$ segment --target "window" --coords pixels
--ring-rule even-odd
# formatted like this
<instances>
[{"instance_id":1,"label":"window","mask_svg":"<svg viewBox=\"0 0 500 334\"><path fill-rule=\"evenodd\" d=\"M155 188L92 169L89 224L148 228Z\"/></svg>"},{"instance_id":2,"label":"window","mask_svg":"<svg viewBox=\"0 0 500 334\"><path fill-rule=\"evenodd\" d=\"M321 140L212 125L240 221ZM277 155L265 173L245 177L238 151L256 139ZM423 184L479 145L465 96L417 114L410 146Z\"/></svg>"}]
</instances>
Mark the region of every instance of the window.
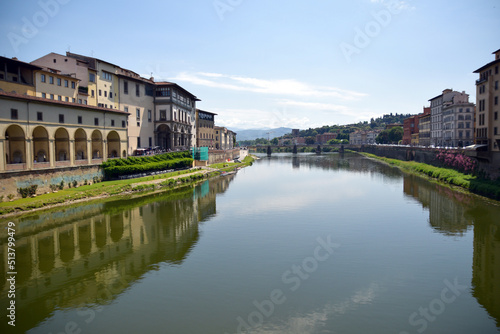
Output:
<instances>
[{"instance_id":1,"label":"window","mask_svg":"<svg viewBox=\"0 0 500 334\"><path fill-rule=\"evenodd\" d=\"M113 94L110 90L109 95L110 96L108 97L113 98Z\"/></svg>"},{"instance_id":2,"label":"window","mask_svg":"<svg viewBox=\"0 0 500 334\"><path fill-rule=\"evenodd\" d=\"M54 84L54 77L50 76L49 77L49 82L50 84Z\"/></svg>"},{"instance_id":3,"label":"window","mask_svg":"<svg viewBox=\"0 0 500 334\"><path fill-rule=\"evenodd\" d=\"M495 96L494 99L494 105L498 105L498 96Z\"/></svg>"},{"instance_id":4,"label":"window","mask_svg":"<svg viewBox=\"0 0 500 334\"><path fill-rule=\"evenodd\" d=\"M78 116L78 124L82 124L83 123L82 116Z\"/></svg>"},{"instance_id":5,"label":"window","mask_svg":"<svg viewBox=\"0 0 500 334\"><path fill-rule=\"evenodd\" d=\"M91 90L91 97L95 97L95 93L94 90Z\"/></svg>"},{"instance_id":6,"label":"window","mask_svg":"<svg viewBox=\"0 0 500 334\"><path fill-rule=\"evenodd\" d=\"M103 90L99 89L99 96L102 96L102 91Z\"/></svg>"},{"instance_id":7,"label":"window","mask_svg":"<svg viewBox=\"0 0 500 334\"><path fill-rule=\"evenodd\" d=\"M149 147L150 147L154 146L152 144L152 137L149 137Z\"/></svg>"},{"instance_id":8,"label":"window","mask_svg":"<svg viewBox=\"0 0 500 334\"><path fill-rule=\"evenodd\" d=\"M74 89L76 88L76 83L72 81L71 84L71 88Z\"/></svg>"},{"instance_id":9,"label":"window","mask_svg":"<svg viewBox=\"0 0 500 334\"><path fill-rule=\"evenodd\" d=\"M99 125L99 118L94 118L94 125L97 126Z\"/></svg>"},{"instance_id":10,"label":"window","mask_svg":"<svg viewBox=\"0 0 500 334\"><path fill-rule=\"evenodd\" d=\"M76 99L74 98L72 98L72 102L75 103Z\"/></svg>"},{"instance_id":11,"label":"window","mask_svg":"<svg viewBox=\"0 0 500 334\"><path fill-rule=\"evenodd\" d=\"M137 127L140 127L140 122L139 121L136 123Z\"/></svg>"},{"instance_id":12,"label":"window","mask_svg":"<svg viewBox=\"0 0 500 334\"><path fill-rule=\"evenodd\" d=\"M102 76L104 80L110 80L111 82L112 78L112 74L108 72L102 71Z\"/></svg>"},{"instance_id":13,"label":"window","mask_svg":"<svg viewBox=\"0 0 500 334\"><path fill-rule=\"evenodd\" d=\"M107 97L107 91L104 91L104 97Z\"/></svg>"},{"instance_id":14,"label":"window","mask_svg":"<svg viewBox=\"0 0 500 334\"><path fill-rule=\"evenodd\" d=\"M122 128L125 128L126 127L126 123L123 119L122 121Z\"/></svg>"},{"instance_id":15,"label":"window","mask_svg":"<svg viewBox=\"0 0 500 334\"><path fill-rule=\"evenodd\" d=\"M494 120L497 120L498 118L498 112L494 112Z\"/></svg>"},{"instance_id":16,"label":"window","mask_svg":"<svg viewBox=\"0 0 500 334\"><path fill-rule=\"evenodd\" d=\"M60 94L58 97L59 102L60 101L62 101L62 97Z\"/></svg>"},{"instance_id":17,"label":"window","mask_svg":"<svg viewBox=\"0 0 500 334\"><path fill-rule=\"evenodd\" d=\"M65 97L65 102L69 102L69 97Z\"/></svg>"},{"instance_id":18,"label":"window","mask_svg":"<svg viewBox=\"0 0 500 334\"><path fill-rule=\"evenodd\" d=\"M141 145L140 137L137 137L137 147L140 148L141 147L140 143Z\"/></svg>"},{"instance_id":19,"label":"window","mask_svg":"<svg viewBox=\"0 0 500 334\"><path fill-rule=\"evenodd\" d=\"M82 99L78 99L78 103L81 104L82 104Z\"/></svg>"},{"instance_id":20,"label":"window","mask_svg":"<svg viewBox=\"0 0 500 334\"><path fill-rule=\"evenodd\" d=\"M84 105L87 105L87 100L83 100Z\"/></svg>"},{"instance_id":21,"label":"window","mask_svg":"<svg viewBox=\"0 0 500 334\"><path fill-rule=\"evenodd\" d=\"M128 94L128 82L126 81L124 81L124 86L123 84L124 90L124 94Z\"/></svg>"},{"instance_id":22,"label":"window","mask_svg":"<svg viewBox=\"0 0 500 334\"><path fill-rule=\"evenodd\" d=\"M138 107L136 110L136 117L137 121L140 121L140 110Z\"/></svg>"},{"instance_id":23,"label":"window","mask_svg":"<svg viewBox=\"0 0 500 334\"><path fill-rule=\"evenodd\" d=\"M18 119L18 110L16 109L11 109L11 119L16 120Z\"/></svg>"},{"instance_id":24,"label":"window","mask_svg":"<svg viewBox=\"0 0 500 334\"><path fill-rule=\"evenodd\" d=\"M59 114L59 123L64 123L64 114Z\"/></svg>"},{"instance_id":25,"label":"window","mask_svg":"<svg viewBox=\"0 0 500 334\"><path fill-rule=\"evenodd\" d=\"M91 82L95 82L95 74L93 73L89 73L89 81Z\"/></svg>"},{"instance_id":26,"label":"window","mask_svg":"<svg viewBox=\"0 0 500 334\"><path fill-rule=\"evenodd\" d=\"M140 88L139 84L136 84L136 96L139 97L140 95Z\"/></svg>"},{"instance_id":27,"label":"window","mask_svg":"<svg viewBox=\"0 0 500 334\"><path fill-rule=\"evenodd\" d=\"M50 99L53 100L54 100L54 94L50 94Z\"/></svg>"},{"instance_id":28,"label":"window","mask_svg":"<svg viewBox=\"0 0 500 334\"><path fill-rule=\"evenodd\" d=\"M115 126L115 121L113 120L111 120L111 126L115 127L113 126Z\"/></svg>"},{"instance_id":29,"label":"window","mask_svg":"<svg viewBox=\"0 0 500 334\"><path fill-rule=\"evenodd\" d=\"M159 97L169 97L171 95L171 91L169 87L158 87L156 90L156 96Z\"/></svg>"},{"instance_id":30,"label":"window","mask_svg":"<svg viewBox=\"0 0 500 334\"><path fill-rule=\"evenodd\" d=\"M57 78L57 85L60 86L61 86L62 80L61 82L61 78Z\"/></svg>"},{"instance_id":31,"label":"window","mask_svg":"<svg viewBox=\"0 0 500 334\"><path fill-rule=\"evenodd\" d=\"M46 81L46 75L45 74L41 74L41 82L45 83Z\"/></svg>"},{"instance_id":32,"label":"window","mask_svg":"<svg viewBox=\"0 0 500 334\"><path fill-rule=\"evenodd\" d=\"M64 82L64 87L69 87L69 81L65 79Z\"/></svg>"},{"instance_id":33,"label":"window","mask_svg":"<svg viewBox=\"0 0 500 334\"><path fill-rule=\"evenodd\" d=\"M37 121L43 121L43 113L41 112L37 112Z\"/></svg>"},{"instance_id":34,"label":"window","mask_svg":"<svg viewBox=\"0 0 500 334\"><path fill-rule=\"evenodd\" d=\"M127 114L128 112L128 107L124 107L124 110Z\"/></svg>"},{"instance_id":35,"label":"window","mask_svg":"<svg viewBox=\"0 0 500 334\"><path fill-rule=\"evenodd\" d=\"M46 93L42 93L42 98L46 98Z\"/></svg>"},{"instance_id":36,"label":"window","mask_svg":"<svg viewBox=\"0 0 500 334\"><path fill-rule=\"evenodd\" d=\"M499 84L499 82L497 81L495 81L495 90L498 90Z\"/></svg>"},{"instance_id":37,"label":"window","mask_svg":"<svg viewBox=\"0 0 500 334\"><path fill-rule=\"evenodd\" d=\"M148 110L148 121L151 122L152 120L152 111L150 110Z\"/></svg>"},{"instance_id":38,"label":"window","mask_svg":"<svg viewBox=\"0 0 500 334\"><path fill-rule=\"evenodd\" d=\"M160 110L160 121L165 121L166 119L166 110Z\"/></svg>"},{"instance_id":39,"label":"window","mask_svg":"<svg viewBox=\"0 0 500 334\"><path fill-rule=\"evenodd\" d=\"M494 135L498 135L498 128L496 127L494 127Z\"/></svg>"}]
</instances>

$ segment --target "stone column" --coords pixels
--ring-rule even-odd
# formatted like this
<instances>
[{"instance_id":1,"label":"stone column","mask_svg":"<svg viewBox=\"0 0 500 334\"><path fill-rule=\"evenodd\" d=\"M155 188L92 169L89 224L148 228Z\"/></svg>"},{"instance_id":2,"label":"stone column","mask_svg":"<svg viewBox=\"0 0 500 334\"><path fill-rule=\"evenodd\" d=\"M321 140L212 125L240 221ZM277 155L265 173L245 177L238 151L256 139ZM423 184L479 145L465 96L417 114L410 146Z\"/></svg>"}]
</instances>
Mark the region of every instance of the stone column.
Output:
<instances>
[{"instance_id":1,"label":"stone column","mask_svg":"<svg viewBox=\"0 0 500 334\"><path fill-rule=\"evenodd\" d=\"M91 139L87 139L87 160L88 164L91 164L92 160L92 139L90 138Z\"/></svg>"},{"instance_id":2,"label":"stone column","mask_svg":"<svg viewBox=\"0 0 500 334\"><path fill-rule=\"evenodd\" d=\"M4 171L6 169L5 152L5 148L6 142L4 138L3 138L1 139L0 140L0 171Z\"/></svg>"},{"instance_id":3,"label":"stone column","mask_svg":"<svg viewBox=\"0 0 500 334\"><path fill-rule=\"evenodd\" d=\"M70 165L73 166L75 165L75 141L74 139L70 139L69 142L69 149L70 161Z\"/></svg>"},{"instance_id":4,"label":"stone column","mask_svg":"<svg viewBox=\"0 0 500 334\"><path fill-rule=\"evenodd\" d=\"M54 167L55 165L55 141L52 137L50 140L49 138L49 155L50 167Z\"/></svg>"}]
</instances>

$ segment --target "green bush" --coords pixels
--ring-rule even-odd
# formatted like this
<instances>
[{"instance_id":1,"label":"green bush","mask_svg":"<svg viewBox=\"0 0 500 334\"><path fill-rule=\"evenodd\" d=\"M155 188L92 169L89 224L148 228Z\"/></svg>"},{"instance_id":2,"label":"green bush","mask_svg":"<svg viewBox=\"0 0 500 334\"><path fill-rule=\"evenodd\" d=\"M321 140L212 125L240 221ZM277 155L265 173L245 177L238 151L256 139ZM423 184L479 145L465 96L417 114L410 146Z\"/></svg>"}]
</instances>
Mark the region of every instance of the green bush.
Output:
<instances>
[{"instance_id":1,"label":"green bush","mask_svg":"<svg viewBox=\"0 0 500 334\"><path fill-rule=\"evenodd\" d=\"M171 169L177 169L189 167L192 165L193 159L191 158L177 158L179 159L164 160L157 162L147 162L139 163L131 165L116 165L103 168L106 179L111 179L119 177L119 176L136 174L155 171L159 171Z\"/></svg>"},{"instance_id":2,"label":"green bush","mask_svg":"<svg viewBox=\"0 0 500 334\"><path fill-rule=\"evenodd\" d=\"M21 194L22 198L30 197L36 194L36 191L38 186L36 185L31 185L31 186L23 188L19 188L18 191Z\"/></svg>"}]
</instances>

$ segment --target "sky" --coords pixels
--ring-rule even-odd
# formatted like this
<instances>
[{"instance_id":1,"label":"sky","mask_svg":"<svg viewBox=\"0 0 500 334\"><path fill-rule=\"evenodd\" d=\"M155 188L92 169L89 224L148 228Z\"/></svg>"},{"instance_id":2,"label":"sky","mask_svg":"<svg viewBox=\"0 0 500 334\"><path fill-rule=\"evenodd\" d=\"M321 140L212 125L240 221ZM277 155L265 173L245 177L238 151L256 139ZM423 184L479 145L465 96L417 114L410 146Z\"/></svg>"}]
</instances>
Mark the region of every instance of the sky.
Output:
<instances>
[{"instance_id":1,"label":"sky","mask_svg":"<svg viewBox=\"0 0 500 334\"><path fill-rule=\"evenodd\" d=\"M156 80L175 82L199 98L197 107L217 114L215 121L217 125L237 129L287 127L304 129L329 125L354 123L391 113L418 114L429 100L448 88L468 93L475 104L475 81L479 76L472 72L494 59L492 53L500 48L500 0L352 0L348 1L328 0L301 1L295 0L174 0L129 2L125 1L26 0L22 1L3 1L0 5L0 55L30 62L51 52L62 54L68 51L98 58Z\"/></svg>"}]
</instances>

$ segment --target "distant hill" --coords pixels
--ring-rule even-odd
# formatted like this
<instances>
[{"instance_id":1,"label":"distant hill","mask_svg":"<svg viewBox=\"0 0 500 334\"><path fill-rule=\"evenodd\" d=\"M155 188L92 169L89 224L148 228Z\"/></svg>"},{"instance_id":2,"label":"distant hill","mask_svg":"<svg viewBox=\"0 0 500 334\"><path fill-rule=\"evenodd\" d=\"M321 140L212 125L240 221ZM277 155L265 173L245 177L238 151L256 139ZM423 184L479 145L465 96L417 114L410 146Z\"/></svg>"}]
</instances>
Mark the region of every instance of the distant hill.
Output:
<instances>
[{"instance_id":1,"label":"distant hill","mask_svg":"<svg viewBox=\"0 0 500 334\"><path fill-rule=\"evenodd\" d=\"M293 130L291 128L279 127L281 128L267 129L254 129L240 130L234 129L234 131L238 133L236 137L237 141L252 140L259 138L263 138L268 139L268 131L269 133L269 139L272 139L276 137L281 137L286 134L290 134Z\"/></svg>"}]
</instances>

